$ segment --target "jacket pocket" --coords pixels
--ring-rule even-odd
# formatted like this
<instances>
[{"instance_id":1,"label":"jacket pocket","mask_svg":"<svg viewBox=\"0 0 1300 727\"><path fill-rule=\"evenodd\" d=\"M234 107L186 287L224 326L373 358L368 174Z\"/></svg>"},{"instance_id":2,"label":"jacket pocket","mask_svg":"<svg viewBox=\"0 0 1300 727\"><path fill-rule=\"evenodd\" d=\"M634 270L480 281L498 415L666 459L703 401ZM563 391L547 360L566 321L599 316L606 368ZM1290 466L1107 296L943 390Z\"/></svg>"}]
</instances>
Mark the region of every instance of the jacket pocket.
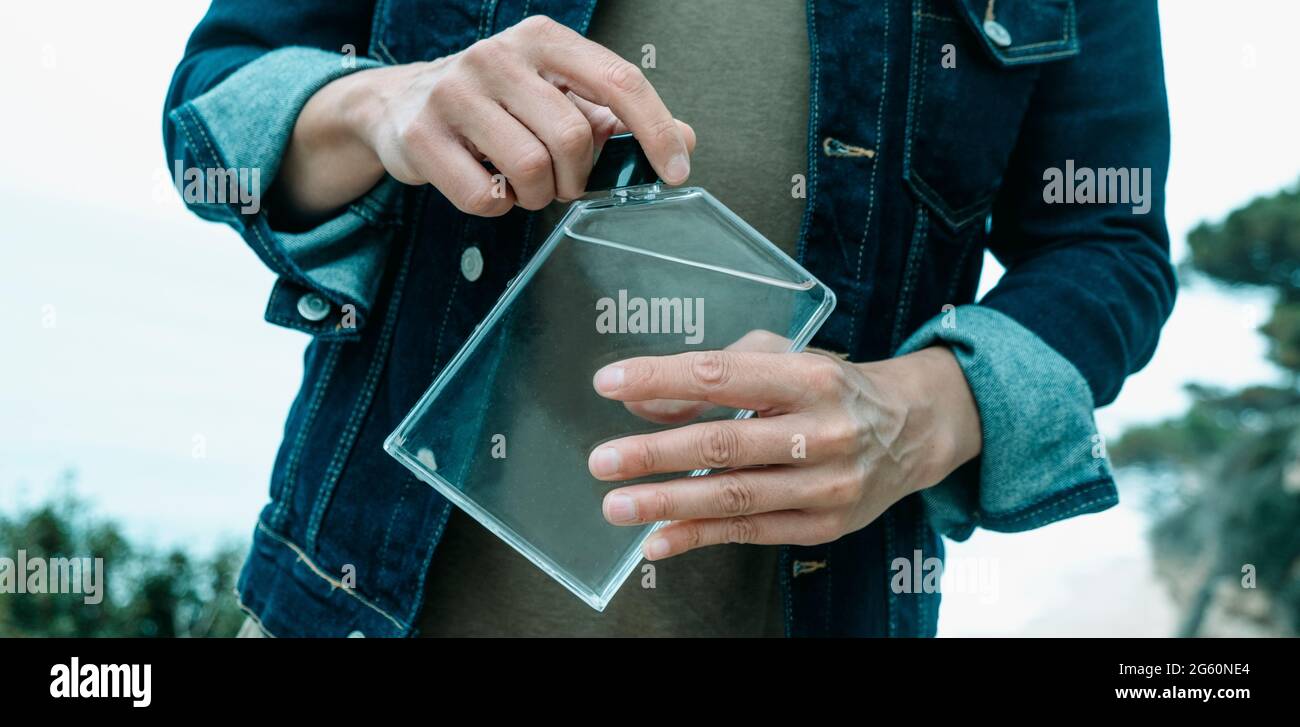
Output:
<instances>
[{"instance_id":1,"label":"jacket pocket","mask_svg":"<svg viewBox=\"0 0 1300 727\"><path fill-rule=\"evenodd\" d=\"M1012 154L1022 121L1044 64L1076 56L1079 52L1073 0L913 0L912 41L904 178L911 191L951 230L957 230L986 217Z\"/></svg>"}]
</instances>

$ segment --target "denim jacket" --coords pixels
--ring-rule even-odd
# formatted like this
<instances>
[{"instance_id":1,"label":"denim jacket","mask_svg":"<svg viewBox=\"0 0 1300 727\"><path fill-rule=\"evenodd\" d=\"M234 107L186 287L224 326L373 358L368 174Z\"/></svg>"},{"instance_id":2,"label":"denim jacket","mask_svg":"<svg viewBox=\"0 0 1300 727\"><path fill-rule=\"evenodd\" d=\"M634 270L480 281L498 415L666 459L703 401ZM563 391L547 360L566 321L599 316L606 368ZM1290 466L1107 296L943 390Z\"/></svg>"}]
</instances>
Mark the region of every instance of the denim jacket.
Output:
<instances>
[{"instance_id":1,"label":"denim jacket","mask_svg":"<svg viewBox=\"0 0 1300 727\"><path fill-rule=\"evenodd\" d=\"M932 580L901 577L943 555L942 535L963 540L978 526L1006 533L1113 506L1118 496L1092 412L1115 398L1125 377L1148 362L1176 294L1163 210L1170 133L1154 0L883 0L871 3L807 0L811 82L806 205L798 247L800 262L835 291L841 304L813 343L866 362L940 343L953 349L976 398L984 433L983 454L936 487L903 499L872 524L824 546L783 547L780 572L789 635L934 635L940 598ZM308 231L286 231L237 199L187 194L187 203L199 216L231 225L278 276L266 310L267 321L309 333L303 384L293 405L238 591L242 606L272 635L411 636L419 613L425 577L452 505L383 452L382 441L450 359L527 259L533 215L519 209L495 220L462 215L431 186L409 187L388 178L333 218ZM168 168L258 171L262 189L271 185L297 115L316 89L355 69L443 57L537 13L586 32L596 0L355 0L350 2L215 0L190 40L166 100L164 131ZM993 290L974 303L985 249L992 251L1007 271Z\"/></svg>"}]
</instances>

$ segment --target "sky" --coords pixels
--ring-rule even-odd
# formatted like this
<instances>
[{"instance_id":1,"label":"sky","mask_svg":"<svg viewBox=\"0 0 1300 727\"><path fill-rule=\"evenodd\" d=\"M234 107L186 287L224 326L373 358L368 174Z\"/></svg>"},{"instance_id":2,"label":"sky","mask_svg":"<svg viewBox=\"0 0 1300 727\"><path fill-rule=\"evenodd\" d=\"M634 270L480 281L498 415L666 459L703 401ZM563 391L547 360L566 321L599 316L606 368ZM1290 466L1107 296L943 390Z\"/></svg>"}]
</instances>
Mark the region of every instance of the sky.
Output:
<instances>
[{"instance_id":1,"label":"sky","mask_svg":"<svg viewBox=\"0 0 1300 727\"><path fill-rule=\"evenodd\" d=\"M206 4L198 0L137 1L141 30L114 34L124 14L115 4L84 0L60 3L3 3L0 27L24 29L9 36L0 82L7 98L0 120L0 359L0 512L40 500L67 467L78 470L77 492L141 540L204 550L225 539L246 540L262 504L286 412L299 384L305 335L265 324L260 317L273 277L231 231L187 214L169 185L160 140L160 112L170 73ZM1283 0L1163 0L1160 4L1173 133L1168 213L1175 261L1185 257L1187 230L1300 179L1300 101L1291 60L1300 4ZM1173 612L1152 576L1134 484L1121 482L1124 504L1111 511L1012 536L982 533L948 550L952 561L985 568L986 588L947 590L940 634L1167 633ZM1189 382L1235 386L1277 378L1253 329L1263 322L1269 301L1258 294L1222 291L1202 281L1188 280L1154 359L1097 418L1104 435L1114 437L1127 426L1177 415L1188 403L1182 387ZM990 260L983 287L991 286L999 272Z\"/></svg>"}]
</instances>

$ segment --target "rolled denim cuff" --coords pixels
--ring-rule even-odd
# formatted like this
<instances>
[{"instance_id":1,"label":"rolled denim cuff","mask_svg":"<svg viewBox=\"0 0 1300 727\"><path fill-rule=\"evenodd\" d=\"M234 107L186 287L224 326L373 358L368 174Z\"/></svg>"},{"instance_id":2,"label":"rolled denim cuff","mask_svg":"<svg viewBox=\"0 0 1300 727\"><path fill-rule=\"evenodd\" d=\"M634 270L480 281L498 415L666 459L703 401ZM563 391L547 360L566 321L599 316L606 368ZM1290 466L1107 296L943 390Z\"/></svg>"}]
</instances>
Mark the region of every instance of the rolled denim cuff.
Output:
<instances>
[{"instance_id":1,"label":"rolled denim cuff","mask_svg":"<svg viewBox=\"0 0 1300 727\"><path fill-rule=\"evenodd\" d=\"M947 309L911 336L900 349L900 355L940 344L954 352L976 400L983 432L982 454L937 485L921 492L924 507L935 528L953 540L966 540L977 526L1002 532L1025 531L1080 514L1098 512L1118 503L1118 495L1103 443L1094 423L1092 394L1084 378L1072 364L1025 327L998 311L975 304Z\"/></svg>"},{"instance_id":2,"label":"rolled denim cuff","mask_svg":"<svg viewBox=\"0 0 1300 727\"><path fill-rule=\"evenodd\" d=\"M401 185L389 177L334 216L310 230L292 233L274 229L260 202L274 180L300 112L312 95L331 81L355 71L383 65L373 60L342 55L315 48L287 47L269 52L244 66L200 96L171 111L169 118L183 142L185 159L174 161L175 180L188 206L201 217L231 225L279 277L265 313L268 321L328 338L355 338L367 317L379 287L394 221L400 214ZM229 179L237 180L238 193L221 194ZM188 181L201 178L205 181L195 186ZM217 184L210 181L215 169Z\"/></svg>"}]
</instances>

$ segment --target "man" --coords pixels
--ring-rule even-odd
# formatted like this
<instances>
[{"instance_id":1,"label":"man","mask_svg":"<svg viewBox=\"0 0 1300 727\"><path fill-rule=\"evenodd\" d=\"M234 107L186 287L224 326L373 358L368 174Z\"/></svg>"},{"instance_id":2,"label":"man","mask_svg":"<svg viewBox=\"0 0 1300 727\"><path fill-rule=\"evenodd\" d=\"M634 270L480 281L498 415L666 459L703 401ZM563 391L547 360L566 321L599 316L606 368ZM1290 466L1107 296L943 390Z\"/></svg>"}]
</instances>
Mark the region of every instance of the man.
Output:
<instances>
[{"instance_id":1,"label":"man","mask_svg":"<svg viewBox=\"0 0 1300 727\"><path fill-rule=\"evenodd\" d=\"M279 275L266 319L310 333L304 384L292 411L239 592L253 631L275 635L552 634L807 635L933 635L939 597L932 582L912 581L912 563L942 556L941 534L963 540L977 526L1014 532L1111 506L1117 494L1091 417L1151 355L1175 294L1162 209L1169 127L1153 1L886 0L874 3L602 3L550 0L255 3L217 0L192 37L168 95L167 153L190 168L261 168L267 201L258 213L194 204L196 213L231 224ZM579 196L602 140L625 129L633 133L665 183L704 185L836 291L841 304L814 343L839 355L721 352L624 361L594 372L594 393L616 401L688 400L757 410L749 421L697 424L610 442L591 453L591 475L610 482L707 467L723 470L707 477L615 488L604 498L604 517L615 525L672 521L647 542L644 554L661 568L656 590L626 586L603 615L590 611L387 457L380 444L481 319L546 231L558 204ZM993 251L1008 271L979 305L972 304L985 248ZM788 456L793 432L808 433L806 460Z\"/></svg>"}]
</instances>

